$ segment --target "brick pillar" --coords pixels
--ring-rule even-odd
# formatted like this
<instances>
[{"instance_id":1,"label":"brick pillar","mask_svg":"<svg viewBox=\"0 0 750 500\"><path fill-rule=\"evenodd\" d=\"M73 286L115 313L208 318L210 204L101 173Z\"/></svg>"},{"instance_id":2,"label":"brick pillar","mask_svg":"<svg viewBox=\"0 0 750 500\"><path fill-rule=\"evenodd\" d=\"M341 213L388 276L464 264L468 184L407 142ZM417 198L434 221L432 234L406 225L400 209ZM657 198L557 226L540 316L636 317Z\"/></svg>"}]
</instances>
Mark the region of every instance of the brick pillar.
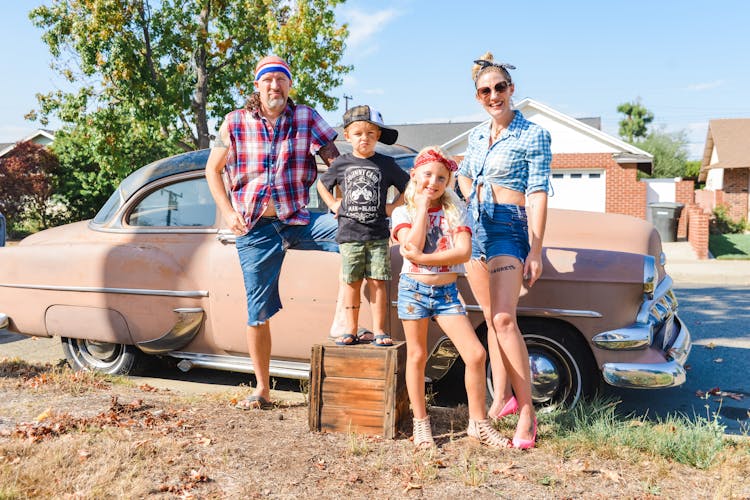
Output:
<instances>
[{"instance_id":1,"label":"brick pillar","mask_svg":"<svg viewBox=\"0 0 750 500\"><path fill-rule=\"evenodd\" d=\"M729 216L733 221L737 222L744 218L747 219L748 211L748 189L750 173L750 169L746 168L733 168L731 169L724 169L724 182L723 186L724 196L724 202L729 208Z\"/></svg>"},{"instance_id":2,"label":"brick pillar","mask_svg":"<svg viewBox=\"0 0 750 500\"><path fill-rule=\"evenodd\" d=\"M675 183L675 201L684 205L683 210L678 222L677 235L678 240L687 238L687 210L689 205L694 203L695 197L694 181L690 180L683 180Z\"/></svg>"},{"instance_id":3,"label":"brick pillar","mask_svg":"<svg viewBox=\"0 0 750 500\"><path fill-rule=\"evenodd\" d=\"M699 259L708 259L709 215L696 205L693 203L686 207L687 213L687 238Z\"/></svg>"}]
</instances>

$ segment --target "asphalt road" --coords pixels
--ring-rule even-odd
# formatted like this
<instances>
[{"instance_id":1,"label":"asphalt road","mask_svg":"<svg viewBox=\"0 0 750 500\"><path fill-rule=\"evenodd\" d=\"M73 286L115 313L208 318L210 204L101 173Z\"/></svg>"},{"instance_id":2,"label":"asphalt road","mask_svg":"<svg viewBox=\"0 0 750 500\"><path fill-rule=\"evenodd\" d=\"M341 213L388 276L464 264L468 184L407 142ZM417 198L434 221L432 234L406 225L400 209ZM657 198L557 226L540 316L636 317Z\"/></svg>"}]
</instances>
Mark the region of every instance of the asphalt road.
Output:
<instances>
[{"instance_id":1,"label":"asphalt road","mask_svg":"<svg viewBox=\"0 0 750 500\"><path fill-rule=\"evenodd\" d=\"M688 363L689 367L686 383L676 388L656 390L630 390L607 387L604 394L622 400L619 409L622 414L632 413L658 418L679 412L689 418L718 418L730 434L750 434L750 286L687 285L681 284L676 287L680 317L690 330L694 343ZM251 381L251 375L198 369L185 373L169 366L160 366L146 376L138 379L153 386L192 393L229 390ZM29 338L0 330L0 358L17 357L33 362L57 362L64 358L58 339ZM296 400L304 399L298 380L277 380L277 399ZM729 393L741 399L718 395L699 397L699 393L708 393L713 389Z\"/></svg>"}]
</instances>

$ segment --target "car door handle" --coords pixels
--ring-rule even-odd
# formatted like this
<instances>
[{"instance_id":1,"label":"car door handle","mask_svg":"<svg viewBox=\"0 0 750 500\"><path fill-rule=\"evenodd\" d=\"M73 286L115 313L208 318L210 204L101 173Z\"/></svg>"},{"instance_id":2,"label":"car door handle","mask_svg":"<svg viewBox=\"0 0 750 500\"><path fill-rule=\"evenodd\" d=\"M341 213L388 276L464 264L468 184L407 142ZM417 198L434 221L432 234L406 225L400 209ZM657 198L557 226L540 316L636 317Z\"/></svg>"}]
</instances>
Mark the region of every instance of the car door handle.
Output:
<instances>
[{"instance_id":1,"label":"car door handle","mask_svg":"<svg viewBox=\"0 0 750 500\"><path fill-rule=\"evenodd\" d=\"M225 245L232 244L236 244L236 235L230 230L223 229L218 231L216 238L218 241Z\"/></svg>"}]
</instances>

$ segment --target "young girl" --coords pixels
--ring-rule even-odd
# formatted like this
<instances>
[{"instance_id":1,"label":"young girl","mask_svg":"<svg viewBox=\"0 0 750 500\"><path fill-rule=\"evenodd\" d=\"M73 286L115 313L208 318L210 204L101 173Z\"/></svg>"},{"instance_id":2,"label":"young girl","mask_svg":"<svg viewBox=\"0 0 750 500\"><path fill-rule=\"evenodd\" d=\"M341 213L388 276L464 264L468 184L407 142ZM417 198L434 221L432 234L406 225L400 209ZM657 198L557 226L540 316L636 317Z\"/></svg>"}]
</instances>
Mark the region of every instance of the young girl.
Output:
<instances>
[{"instance_id":1,"label":"young girl","mask_svg":"<svg viewBox=\"0 0 750 500\"><path fill-rule=\"evenodd\" d=\"M458 169L456 163L446 157L439 147L433 146L424 149L417 155L405 193L405 205L396 208L392 215L393 237L401 246L401 254L404 258L399 284L398 305L399 318L403 321L407 347L406 384L414 416L413 431L415 447L434 447L425 401L424 371L428 355L426 345L429 318L434 318L456 347L466 366L465 379L469 410L469 426L466 434L482 443L497 448L507 448L511 444L490 425L485 409L484 373L485 369L485 350L476 336L458 296L456 281L458 273L463 273L463 264L471 257L471 233L465 222L465 211L462 203L450 187L453 173Z\"/></svg>"}]
</instances>

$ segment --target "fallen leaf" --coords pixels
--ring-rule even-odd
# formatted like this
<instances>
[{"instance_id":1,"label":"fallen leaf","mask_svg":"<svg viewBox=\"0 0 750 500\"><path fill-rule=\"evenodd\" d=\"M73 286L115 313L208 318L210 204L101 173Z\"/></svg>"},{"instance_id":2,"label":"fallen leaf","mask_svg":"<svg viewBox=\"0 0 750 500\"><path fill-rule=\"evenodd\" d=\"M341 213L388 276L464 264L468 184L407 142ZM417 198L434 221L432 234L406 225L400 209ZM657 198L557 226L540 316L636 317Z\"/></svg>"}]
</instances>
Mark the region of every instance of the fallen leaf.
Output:
<instances>
[{"instance_id":1,"label":"fallen leaf","mask_svg":"<svg viewBox=\"0 0 750 500\"><path fill-rule=\"evenodd\" d=\"M715 358L713 361L716 363L721 363L723 362L723 358Z\"/></svg>"},{"instance_id":2,"label":"fallen leaf","mask_svg":"<svg viewBox=\"0 0 750 500\"><path fill-rule=\"evenodd\" d=\"M516 467L516 464L513 462L509 462L511 463L504 464L497 468L492 471L493 475L494 474L512 475L510 471Z\"/></svg>"},{"instance_id":3,"label":"fallen leaf","mask_svg":"<svg viewBox=\"0 0 750 500\"><path fill-rule=\"evenodd\" d=\"M602 475L611 481L619 484L620 483L622 482L622 478L619 473L610 470L604 469L601 470Z\"/></svg>"},{"instance_id":4,"label":"fallen leaf","mask_svg":"<svg viewBox=\"0 0 750 500\"><path fill-rule=\"evenodd\" d=\"M710 342L704 346L708 349L714 349L716 348L716 344L714 342Z\"/></svg>"},{"instance_id":5,"label":"fallen leaf","mask_svg":"<svg viewBox=\"0 0 750 500\"><path fill-rule=\"evenodd\" d=\"M406 486L403 491L404 494L408 493L410 490L421 489L422 489L422 485L409 482Z\"/></svg>"},{"instance_id":6,"label":"fallen leaf","mask_svg":"<svg viewBox=\"0 0 750 500\"><path fill-rule=\"evenodd\" d=\"M37 422L41 422L45 420L46 420L52 416L52 409L48 408L37 416L36 419Z\"/></svg>"},{"instance_id":7,"label":"fallen leaf","mask_svg":"<svg viewBox=\"0 0 750 500\"><path fill-rule=\"evenodd\" d=\"M78 454L79 461L83 462L84 461L88 458L89 458L91 454L92 453L87 450L80 450L79 449Z\"/></svg>"}]
</instances>

